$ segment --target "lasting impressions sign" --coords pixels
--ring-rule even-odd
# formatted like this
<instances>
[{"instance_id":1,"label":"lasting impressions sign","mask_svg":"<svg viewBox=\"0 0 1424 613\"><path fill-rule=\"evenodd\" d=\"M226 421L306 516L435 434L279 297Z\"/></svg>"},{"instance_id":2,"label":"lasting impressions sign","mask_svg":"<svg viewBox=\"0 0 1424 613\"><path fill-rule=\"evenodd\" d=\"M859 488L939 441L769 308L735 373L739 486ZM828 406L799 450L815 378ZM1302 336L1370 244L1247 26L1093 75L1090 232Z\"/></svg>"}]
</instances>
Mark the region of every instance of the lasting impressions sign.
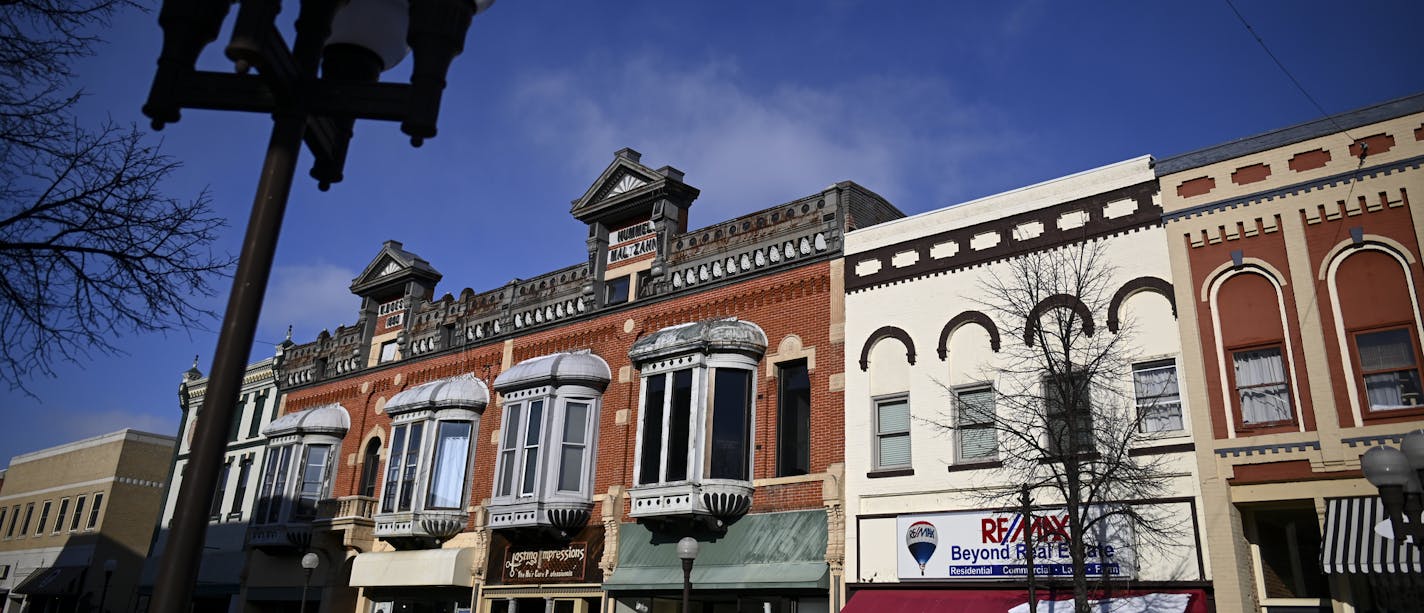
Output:
<instances>
[{"instance_id":1,"label":"lasting impressions sign","mask_svg":"<svg viewBox=\"0 0 1424 613\"><path fill-rule=\"evenodd\" d=\"M1019 513L1006 511L982 511L905 515L897 517L898 576L902 579L971 579L975 580L1020 579L1027 573L1025 534L1031 535L1035 574L1041 577L1072 576L1068 516L1064 509L1043 509L1033 513L1031 525ZM1115 515L1108 515L1095 523L1085 539L1085 567L1088 576L1133 577L1135 573L1134 539L1128 519Z\"/></svg>"},{"instance_id":2,"label":"lasting impressions sign","mask_svg":"<svg viewBox=\"0 0 1424 613\"><path fill-rule=\"evenodd\" d=\"M555 580L559 581L584 580L588 553L587 543L570 543L567 547L552 549L530 549L510 547L507 551L504 563L504 582L509 583L522 583Z\"/></svg>"}]
</instances>

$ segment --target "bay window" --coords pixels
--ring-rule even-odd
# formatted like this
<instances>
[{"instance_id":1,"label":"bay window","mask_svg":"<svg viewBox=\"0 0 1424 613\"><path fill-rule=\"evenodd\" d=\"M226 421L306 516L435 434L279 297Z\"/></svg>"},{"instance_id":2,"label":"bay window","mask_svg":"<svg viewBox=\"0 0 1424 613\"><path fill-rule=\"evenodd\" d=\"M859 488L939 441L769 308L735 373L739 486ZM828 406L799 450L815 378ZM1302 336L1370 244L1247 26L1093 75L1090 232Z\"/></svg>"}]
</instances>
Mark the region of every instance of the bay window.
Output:
<instances>
[{"instance_id":1,"label":"bay window","mask_svg":"<svg viewBox=\"0 0 1424 613\"><path fill-rule=\"evenodd\" d=\"M329 404L284 415L271 422L262 432L268 442L259 482L256 506L247 540L252 547L267 548L291 548L301 541L293 533L310 533L310 523L316 516L318 502L330 495L334 469L333 460L337 457L340 443L350 425L349 413L340 404ZM239 477L239 492L235 495L241 498L246 476ZM248 465L244 463L241 468L244 472Z\"/></svg>"},{"instance_id":2,"label":"bay window","mask_svg":"<svg viewBox=\"0 0 1424 613\"><path fill-rule=\"evenodd\" d=\"M469 373L417 385L395 394L386 404L385 411L393 420L379 510L375 518L375 534L400 549L431 548L452 537L467 525L474 443L481 415L488 401L488 391L484 383Z\"/></svg>"},{"instance_id":3,"label":"bay window","mask_svg":"<svg viewBox=\"0 0 1424 613\"><path fill-rule=\"evenodd\" d=\"M642 374L636 453L632 516L671 515L703 515L725 520L745 512L750 503L754 445L756 371L767 344L764 332L753 323L728 318L685 324L664 329L638 340L629 355Z\"/></svg>"},{"instance_id":4,"label":"bay window","mask_svg":"<svg viewBox=\"0 0 1424 613\"><path fill-rule=\"evenodd\" d=\"M490 523L493 528L545 528L567 534L585 525L592 507L593 451L595 447L601 394L612 377L606 362L589 351L580 351L540 356L515 365L495 379L494 386L503 397L495 484L490 506Z\"/></svg>"}]
</instances>

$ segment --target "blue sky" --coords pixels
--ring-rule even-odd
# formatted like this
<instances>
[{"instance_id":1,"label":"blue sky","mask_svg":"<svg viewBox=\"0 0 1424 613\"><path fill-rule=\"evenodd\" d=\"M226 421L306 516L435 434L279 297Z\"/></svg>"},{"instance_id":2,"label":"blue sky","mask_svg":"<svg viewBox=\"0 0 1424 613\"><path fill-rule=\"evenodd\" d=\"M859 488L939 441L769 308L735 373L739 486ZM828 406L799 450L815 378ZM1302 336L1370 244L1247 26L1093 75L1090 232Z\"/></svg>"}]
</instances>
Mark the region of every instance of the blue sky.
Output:
<instances>
[{"instance_id":1,"label":"blue sky","mask_svg":"<svg viewBox=\"0 0 1424 613\"><path fill-rule=\"evenodd\" d=\"M1319 113L1261 49L1224 2L1008 2L996 3L823 0L721 2L501 0L473 23L465 53L454 62L437 137L413 150L395 124L358 123L344 181L323 194L305 176L311 158L301 160L253 357L267 357L290 323L299 342L354 320L357 301L346 288L386 239L400 240L446 275L438 291L484 290L584 259L584 228L566 212L622 146L638 149L649 166L677 166L702 193L690 215L695 227L784 202L848 178L867 186L913 214L1144 154L1162 157L1319 117ZM1327 112L1336 113L1424 90L1424 38L1418 37L1424 2L1236 1L1242 14ZM0 465L16 454L125 427L172 433L177 425L176 383L197 354L206 373L216 341L216 320L206 330L122 337L127 354L61 366L56 379L32 381L34 396L4 391ZM262 115L190 111L160 134L165 152L185 162L166 189L190 197L206 187L230 224L217 249L236 254L255 187L271 121ZM78 66L86 119L147 123L140 113L161 39L155 13L131 12L116 20L98 54ZM226 33L207 50L202 66L224 71ZM386 75L388 81L408 78L409 60ZM204 302L220 312L223 296Z\"/></svg>"}]
</instances>

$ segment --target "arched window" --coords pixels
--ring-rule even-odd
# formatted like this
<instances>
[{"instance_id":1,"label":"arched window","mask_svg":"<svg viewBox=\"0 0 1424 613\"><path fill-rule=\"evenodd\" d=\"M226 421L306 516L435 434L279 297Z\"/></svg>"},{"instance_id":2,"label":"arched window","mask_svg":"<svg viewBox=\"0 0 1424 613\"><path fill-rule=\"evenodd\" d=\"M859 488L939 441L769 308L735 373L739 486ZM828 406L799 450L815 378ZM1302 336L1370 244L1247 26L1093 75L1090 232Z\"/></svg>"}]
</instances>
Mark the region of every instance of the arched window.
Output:
<instances>
[{"instance_id":1,"label":"arched window","mask_svg":"<svg viewBox=\"0 0 1424 613\"><path fill-rule=\"evenodd\" d=\"M1351 397L1359 416L1364 418L1393 416L1409 410L1424 410L1424 391L1421 387L1419 327L1411 280L1402 260L1394 251L1378 245L1367 244L1342 254L1332 271L1333 302L1338 305L1343 365L1350 381Z\"/></svg>"},{"instance_id":2,"label":"arched window","mask_svg":"<svg viewBox=\"0 0 1424 613\"><path fill-rule=\"evenodd\" d=\"M367 444L362 461L362 473L359 492L361 496L372 497L376 496L376 483L379 472L380 451L382 444L380 438L372 438Z\"/></svg>"},{"instance_id":3,"label":"arched window","mask_svg":"<svg viewBox=\"0 0 1424 613\"><path fill-rule=\"evenodd\" d=\"M1281 290L1272 279L1253 268L1225 277L1218 283L1213 305L1222 351L1225 384L1230 390L1228 401L1235 431L1274 431L1297 424L1291 366L1293 362L1287 329L1282 317L1283 312Z\"/></svg>"}]
</instances>

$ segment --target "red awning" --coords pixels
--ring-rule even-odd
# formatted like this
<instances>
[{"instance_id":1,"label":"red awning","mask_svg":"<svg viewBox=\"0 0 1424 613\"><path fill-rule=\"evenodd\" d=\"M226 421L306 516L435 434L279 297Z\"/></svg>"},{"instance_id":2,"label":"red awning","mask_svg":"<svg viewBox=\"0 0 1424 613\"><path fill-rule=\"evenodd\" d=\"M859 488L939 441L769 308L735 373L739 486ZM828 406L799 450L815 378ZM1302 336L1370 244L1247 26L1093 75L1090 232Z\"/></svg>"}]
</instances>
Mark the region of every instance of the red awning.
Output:
<instances>
[{"instance_id":1,"label":"red awning","mask_svg":"<svg viewBox=\"0 0 1424 613\"><path fill-rule=\"evenodd\" d=\"M931 589L861 589L854 594L841 613L979 613L1006 612L1028 601L1026 590ZM1205 592L1199 589L1180 590L1128 590L1112 593L1116 597L1129 597L1160 593L1190 594L1190 600L1186 613L1208 613ZM1040 590L1037 596L1040 601L1071 599L1071 594L1061 590ZM1040 612L1046 611L1041 603Z\"/></svg>"}]
</instances>

